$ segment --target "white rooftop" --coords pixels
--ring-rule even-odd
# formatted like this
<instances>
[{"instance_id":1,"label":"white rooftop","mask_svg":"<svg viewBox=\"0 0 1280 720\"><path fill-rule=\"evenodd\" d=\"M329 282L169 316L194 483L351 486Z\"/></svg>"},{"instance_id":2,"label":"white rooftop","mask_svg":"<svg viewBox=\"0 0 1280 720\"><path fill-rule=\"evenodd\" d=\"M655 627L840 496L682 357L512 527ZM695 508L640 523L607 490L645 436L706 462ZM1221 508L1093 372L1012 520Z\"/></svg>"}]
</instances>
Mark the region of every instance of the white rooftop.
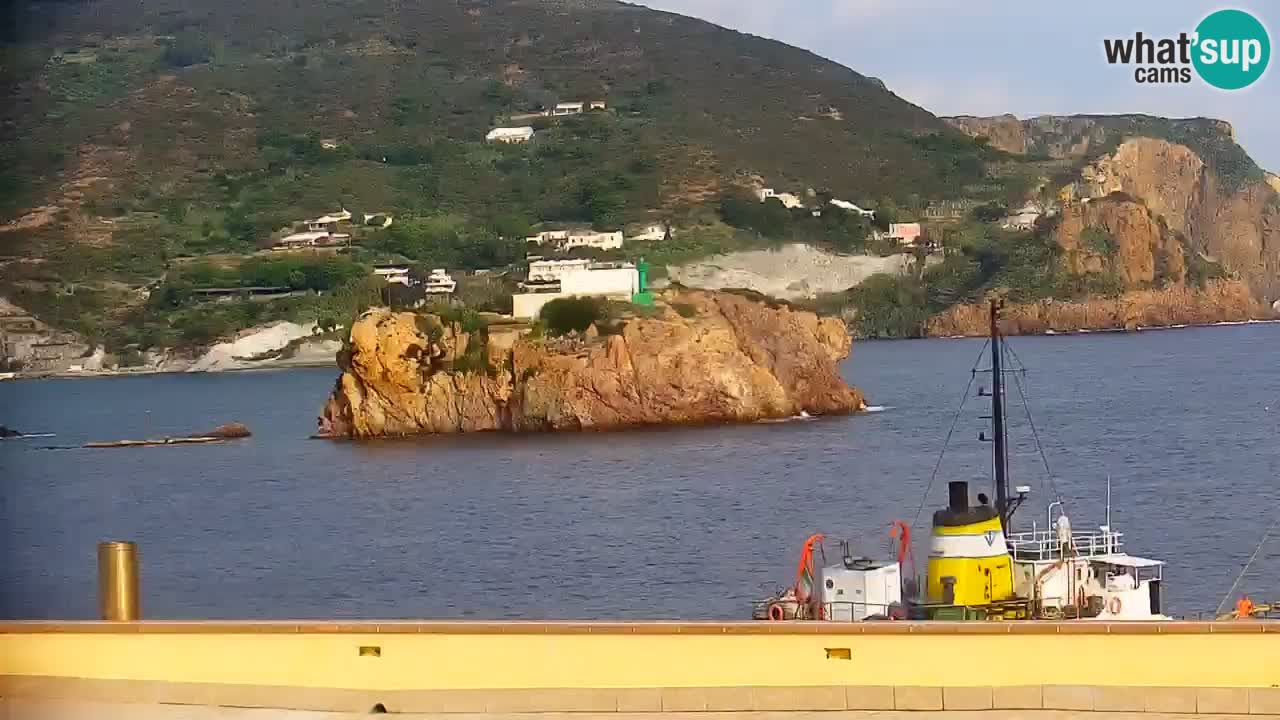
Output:
<instances>
[{"instance_id":1,"label":"white rooftop","mask_svg":"<svg viewBox=\"0 0 1280 720\"><path fill-rule=\"evenodd\" d=\"M1165 564L1163 561L1133 556L1124 553L1093 556L1089 559L1093 561L1105 563L1117 566L1138 568L1159 566Z\"/></svg>"}]
</instances>

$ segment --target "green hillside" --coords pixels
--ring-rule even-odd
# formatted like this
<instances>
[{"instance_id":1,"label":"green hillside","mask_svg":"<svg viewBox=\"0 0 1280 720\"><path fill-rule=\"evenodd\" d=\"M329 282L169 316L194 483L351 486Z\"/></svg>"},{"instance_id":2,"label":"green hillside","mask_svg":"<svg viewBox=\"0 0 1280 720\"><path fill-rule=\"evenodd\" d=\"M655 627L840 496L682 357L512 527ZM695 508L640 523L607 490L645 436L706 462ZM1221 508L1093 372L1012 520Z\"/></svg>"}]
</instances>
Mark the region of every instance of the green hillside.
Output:
<instances>
[{"instance_id":1,"label":"green hillside","mask_svg":"<svg viewBox=\"0 0 1280 720\"><path fill-rule=\"evenodd\" d=\"M17 3L0 55L7 98L0 126L0 224L0 255L21 260L5 265L0 291L45 317L97 338L141 321L137 288L171 276L184 258L252 253L293 222L333 209L390 213L405 221L366 243L362 262L393 253L417 262L472 266L506 262L524 252L518 237L538 223L582 222L605 228L656 218L709 227L656 254L680 258L736 245L710 209L734 186L755 180L794 191L811 188L875 207L920 206L928 199L956 196L984 182L986 162L998 154L893 94L878 81L793 47L723 29L701 21L615 2L560 0L466 0L414 3L379 0L289 1L89 0ZM606 99L608 111L574 119L537 118L538 141L531 146L486 146L482 137L498 121L566 100Z\"/></svg>"},{"instance_id":2,"label":"green hillside","mask_svg":"<svg viewBox=\"0 0 1280 720\"><path fill-rule=\"evenodd\" d=\"M220 0L18 0L0 38L0 74L6 99L0 117L0 295L112 349L201 344L250 324L281 317L327 320L379 299L366 266L390 259L461 269L504 266L524 257L523 236L535 226L574 223L610 228L663 219L682 228L674 240L626 250L661 264L766 243L805 239L842 251L890 251L866 245L866 223L835 212L820 219L742 202L743 187L761 184L876 207L878 222L917 217L931 201L962 198L1012 207L1035 183L1047 165L965 133L891 93L881 82L802 50L693 19L608 0ZM356 248L340 263L264 260L259 253L300 220L338 209L395 216L391 228L356 230ZM264 278L291 290L321 293L276 302L199 304L190 293L213 284L247 288ZM533 124L539 131L532 145L486 145L484 134L498 123ZM573 100L604 100L608 109L577 117L509 119Z\"/></svg>"}]
</instances>

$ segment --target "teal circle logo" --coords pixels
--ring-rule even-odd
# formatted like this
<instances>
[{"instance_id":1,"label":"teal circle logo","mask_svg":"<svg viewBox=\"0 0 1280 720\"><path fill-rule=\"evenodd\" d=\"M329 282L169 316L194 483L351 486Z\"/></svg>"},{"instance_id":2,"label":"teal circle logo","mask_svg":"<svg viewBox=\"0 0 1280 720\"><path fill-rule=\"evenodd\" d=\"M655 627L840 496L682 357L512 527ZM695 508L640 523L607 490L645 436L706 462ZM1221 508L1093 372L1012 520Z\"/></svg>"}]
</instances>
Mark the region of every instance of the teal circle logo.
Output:
<instances>
[{"instance_id":1,"label":"teal circle logo","mask_svg":"<svg viewBox=\"0 0 1280 720\"><path fill-rule=\"evenodd\" d=\"M1203 19L1197 27L1193 63L1200 77L1211 86L1226 90L1242 89L1252 84L1262 76L1269 62L1270 46L1268 34L1262 23L1249 13L1239 10L1229 9L1215 12Z\"/></svg>"}]
</instances>

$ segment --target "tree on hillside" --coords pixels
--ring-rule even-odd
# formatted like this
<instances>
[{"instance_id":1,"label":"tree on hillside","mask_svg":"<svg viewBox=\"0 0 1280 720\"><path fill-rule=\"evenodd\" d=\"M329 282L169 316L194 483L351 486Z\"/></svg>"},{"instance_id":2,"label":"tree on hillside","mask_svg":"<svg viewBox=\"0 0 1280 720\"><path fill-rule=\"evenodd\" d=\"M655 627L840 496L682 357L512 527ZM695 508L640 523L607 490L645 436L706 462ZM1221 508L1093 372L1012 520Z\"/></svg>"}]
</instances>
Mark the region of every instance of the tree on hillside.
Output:
<instances>
[{"instance_id":1,"label":"tree on hillside","mask_svg":"<svg viewBox=\"0 0 1280 720\"><path fill-rule=\"evenodd\" d=\"M166 63L174 67L187 67L208 62L212 57L213 49L209 39L205 34L194 31L188 31L179 35L166 46L162 57Z\"/></svg>"},{"instance_id":2,"label":"tree on hillside","mask_svg":"<svg viewBox=\"0 0 1280 720\"><path fill-rule=\"evenodd\" d=\"M996 222L1008 215L1008 207L994 202L990 202L973 208L972 214L975 219L981 222Z\"/></svg>"}]
</instances>

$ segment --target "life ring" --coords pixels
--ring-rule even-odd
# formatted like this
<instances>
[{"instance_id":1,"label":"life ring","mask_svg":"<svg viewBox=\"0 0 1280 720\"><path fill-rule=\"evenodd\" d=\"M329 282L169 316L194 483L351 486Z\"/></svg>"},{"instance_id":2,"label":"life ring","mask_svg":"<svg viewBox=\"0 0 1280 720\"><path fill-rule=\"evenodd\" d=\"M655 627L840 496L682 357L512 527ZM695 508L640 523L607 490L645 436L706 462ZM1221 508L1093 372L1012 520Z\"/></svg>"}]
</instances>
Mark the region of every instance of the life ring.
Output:
<instances>
[{"instance_id":1,"label":"life ring","mask_svg":"<svg viewBox=\"0 0 1280 720\"><path fill-rule=\"evenodd\" d=\"M1119 615L1122 608L1122 602L1120 596L1113 596L1108 603L1108 610L1111 615Z\"/></svg>"},{"instance_id":2,"label":"life ring","mask_svg":"<svg viewBox=\"0 0 1280 720\"><path fill-rule=\"evenodd\" d=\"M781 621L785 619L785 612L783 606L779 603L774 602L768 606L767 613L768 619L772 621Z\"/></svg>"}]
</instances>

